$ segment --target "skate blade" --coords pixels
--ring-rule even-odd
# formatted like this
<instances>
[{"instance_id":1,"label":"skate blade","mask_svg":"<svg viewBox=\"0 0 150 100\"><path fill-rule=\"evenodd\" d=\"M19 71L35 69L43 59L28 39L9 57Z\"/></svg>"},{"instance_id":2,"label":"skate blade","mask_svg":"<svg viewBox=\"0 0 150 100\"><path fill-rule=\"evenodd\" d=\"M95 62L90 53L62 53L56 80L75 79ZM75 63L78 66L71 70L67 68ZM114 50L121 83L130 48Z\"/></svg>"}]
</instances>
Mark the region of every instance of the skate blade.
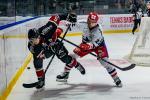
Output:
<instances>
[{"instance_id":1,"label":"skate blade","mask_svg":"<svg viewBox=\"0 0 150 100\"><path fill-rule=\"evenodd\" d=\"M123 86L121 82L120 84L115 86L115 87L120 88L124 87Z\"/></svg>"},{"instance_id":2,"label":"skate blade","mask_svg":"<svg viewBox=\"0 0 150 100\"><path fill-rule=\"evenodd\" d=\"M57 82L67 82L67 79L56 79Z\"/></svg>"},{"instance_id":3,"label":"skate blade","mask_svg":"<svg viewBox=\"0 0 150 100\"><path fill-rule=\"evenodd\" d=\"M124 85L120 84L116 86L119 88L122 88L123 86Z\"/></svg>"}]
</instances>

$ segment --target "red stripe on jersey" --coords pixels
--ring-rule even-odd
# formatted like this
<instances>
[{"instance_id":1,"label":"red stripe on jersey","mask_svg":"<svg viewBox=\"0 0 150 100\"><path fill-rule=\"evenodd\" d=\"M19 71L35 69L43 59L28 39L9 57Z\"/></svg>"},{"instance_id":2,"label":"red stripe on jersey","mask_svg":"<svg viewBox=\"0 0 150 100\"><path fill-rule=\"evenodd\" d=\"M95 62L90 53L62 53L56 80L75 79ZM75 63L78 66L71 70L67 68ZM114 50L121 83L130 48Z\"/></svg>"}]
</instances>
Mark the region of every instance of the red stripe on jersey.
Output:
<instances>
[{"instance_id":1,"label":"red stripe on jersey","mask_svg":"<svg viewBox=\"0 0 150 100\"><path fill-rule=\"evenodd\" d=\"M58 37L57 38L57 33L55 32L52 36L52 42L55 42L56 41Z\"/></svg>"},{"instance_id":2,"label":"red stripe on jersey","mask_svg":"<svg viewBox=\"0 0 150 100\"><path fill-rule=\"evenodd\" d=\"M58 15L54 15L56 16L51 16L49 20L56 23L58 25L59 25L60 19Z\"/></svg>"},{"instance_id":3,"label":"red stripe on jersey","mask_svg":"<svg viewBox=\"0 0 150 100\"><path fill-rule=\"evenodd\" d=\"M68 64L70 68L71 66L71 68L77 65L77 61L74 59L73 58L70 64Z\"/></svg>"}]
</instances>

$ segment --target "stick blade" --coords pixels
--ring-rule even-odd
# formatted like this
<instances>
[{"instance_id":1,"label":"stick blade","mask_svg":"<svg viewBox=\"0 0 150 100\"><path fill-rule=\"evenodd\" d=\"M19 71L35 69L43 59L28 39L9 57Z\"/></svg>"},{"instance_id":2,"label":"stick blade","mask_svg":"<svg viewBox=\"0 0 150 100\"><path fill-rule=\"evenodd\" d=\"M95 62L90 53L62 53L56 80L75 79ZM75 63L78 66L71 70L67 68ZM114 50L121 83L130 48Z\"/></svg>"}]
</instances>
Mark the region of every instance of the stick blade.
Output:
<instances>
[{"instance_id":1,"label":"stick blade","mask_svg":"<svg viewBox=\"0 0 150 100\"><path fill-rule=\"evenodd\" d=\"M38 82L33 82L35 83L28 83L30 84L24 83L21 85L25 88L32 88L36 87L37 83Z\"/></svg>"},{"instance_id":2,"label":"stick blade","mask_svg":"<svg viewBox=\"0 0 150 100\"><path fill-rule=\"evenodd\" d=\"M136 65L137 64L132 64L128 66L120 69L123 71L127 71L133 69Z\"/></svg>"}]
</instances>

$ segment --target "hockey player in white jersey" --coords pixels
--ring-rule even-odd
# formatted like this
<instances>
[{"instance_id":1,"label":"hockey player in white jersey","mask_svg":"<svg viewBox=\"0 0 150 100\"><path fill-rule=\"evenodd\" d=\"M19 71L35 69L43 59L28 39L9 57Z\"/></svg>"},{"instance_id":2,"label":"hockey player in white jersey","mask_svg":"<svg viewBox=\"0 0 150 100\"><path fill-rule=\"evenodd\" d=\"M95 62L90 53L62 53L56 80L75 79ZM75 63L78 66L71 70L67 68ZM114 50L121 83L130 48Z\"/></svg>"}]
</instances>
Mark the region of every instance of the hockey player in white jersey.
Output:
<instances>
[{"instance_id":1,"label":"hockey player in white jersey","mask_svg":"<svg viewBox=\"0 0 150 100\"><path fill-rule=\"evenodd\" d=\"M97 60L102 64L114 81L116 85L116 86L121 87L122 87L122 84L120 79L117 74L116 69L111 65L103 61L102 59L104 59L109 62L107 49L105 43L102 31L100 25L97 23L99 19L98 14L95 12L91 12L88 16L87 22L85 23L81 23L83 27L84 26L85 26L82 31L83 31L82 39L82 43L78 46L81 48L75 48L74 50L74 54L71 54L73 58L83 57L91 52L95 52L97 54L98 58ZM64 69L64 72L62 74L58 75L56 80L59 81L65 80L69 78L68 77L70 69L67 68L67 65ZM67 72L67 76L66 74Z\"/></svg>"}]
</instances>

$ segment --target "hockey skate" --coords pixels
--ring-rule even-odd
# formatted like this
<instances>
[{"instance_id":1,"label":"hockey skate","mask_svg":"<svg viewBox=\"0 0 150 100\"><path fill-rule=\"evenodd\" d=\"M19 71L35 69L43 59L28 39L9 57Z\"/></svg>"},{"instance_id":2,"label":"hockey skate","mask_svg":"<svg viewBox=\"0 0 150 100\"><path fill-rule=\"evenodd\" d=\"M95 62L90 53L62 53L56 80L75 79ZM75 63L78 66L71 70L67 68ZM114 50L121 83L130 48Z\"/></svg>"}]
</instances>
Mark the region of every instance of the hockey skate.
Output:
<instances>
[{"instance_id":1,"label":"hockey skate","mask_svg":"<svg viewBox=\"0 0 150 100\"><path fill-rule=\"evenodd\" d=\"M38 78L38 81L35 87L37 88L35 89L42 89L45 85L45 78Z\"/></svg>"},{"instance_id":2,"label":"hockey skate","mask_svg":"<svg viewBox=\"0 0 150 100\"><path fill-rule=\"evenodd\" d=\"M67 80L69 76L69 72L63 72L62 74L58 75L57 74L56 81L61 82L67 82Z\"/></svg>"},{"instance_id":3,"label":"hockey skate","mask_svg":"<svg viewBox=\"0 0 150 100\"><path fill-rule=\"evenodd\" d=\"M123 86L121 81L119 77L117 76L112 79L114 79L114 83L115 83L117 87L122 87Z\"/></svg>"},{"instance_id":4,"label":"hockey skate","mask_svg":"<svg viewBox=\"0 0 150 100\"><path fill-rule=\"evenodd\" d=\"M78 66L75 68L79 70L82 75L86 74L85 73L85 70L83 66L79 63L78 62Z\"/></svg>"}]
</instances>

